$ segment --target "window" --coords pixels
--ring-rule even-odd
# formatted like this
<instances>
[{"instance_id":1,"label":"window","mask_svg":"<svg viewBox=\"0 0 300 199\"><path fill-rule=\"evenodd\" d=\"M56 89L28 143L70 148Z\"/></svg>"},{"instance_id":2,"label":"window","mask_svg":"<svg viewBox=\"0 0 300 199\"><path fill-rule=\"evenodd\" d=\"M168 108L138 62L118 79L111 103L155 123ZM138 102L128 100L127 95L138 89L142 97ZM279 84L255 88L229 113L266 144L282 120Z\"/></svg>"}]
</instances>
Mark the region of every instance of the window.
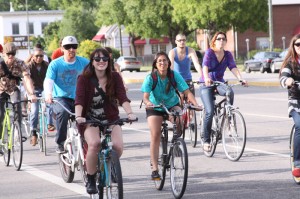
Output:
<instances>
[{"instance_id":1,"label":"window","mask_svg":"<svg viewBox=\"0 0 300 199\"><path fill-rule=\"evenodd\" d=\"M33 23L29 23L29 34L34 34L34 27Z\"/></svg>"},{"instance_id":2,"label":"window","mask_svg":"<svg viewBox=\"0 0 300 199\"><path fill-rule=\"evenodd\" d=\"M156 44L152 44L152 54L156 54L158 51L158 45Z\"/></svg>"},{"instance_id":3,"label":"window","mask_svg":"<svg viewBox=\"0 0 300 199\"><path fill-rule=\"evenodd\" d=\"M160 51L166 52L166 45L164 44L160 44Z\"/></svg>"},{"instance_id":4,"label":"window","mask_svg":"<svg viewBox=\"0 0 300 199\"><path fill-rule=\"evenodd\" d=\"M48 24L47 22L43 22L42 21L41 26L42 34L45 28Z\"/></svg>"},{"instance_id":5,"label":"window","mask_svg":"<svg viewBox=\"0 0 300 199\"><path fill-rule=\"evenodd\" d=\"M12 23L12 34L14 35L16 35L20 34L19 31L19 23Z\"/></svg>"}]
</instances>

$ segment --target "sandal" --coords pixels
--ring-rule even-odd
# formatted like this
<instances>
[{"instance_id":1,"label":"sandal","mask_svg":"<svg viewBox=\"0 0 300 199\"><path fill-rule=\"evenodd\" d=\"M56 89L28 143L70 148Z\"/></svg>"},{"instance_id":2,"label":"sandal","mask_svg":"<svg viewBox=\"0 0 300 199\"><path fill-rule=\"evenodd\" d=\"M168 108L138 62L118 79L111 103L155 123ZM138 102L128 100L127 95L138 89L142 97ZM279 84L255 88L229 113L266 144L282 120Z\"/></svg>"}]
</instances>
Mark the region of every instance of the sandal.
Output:
<instances>
[{"instance_id":1,"label":"sandal","mask_svg":"<svg viewBox=\"0 0 300 199\"><path fill-rule=\"evenodd\" d=\"M203 148L204 151L206 152L210 152L211 151L211 147L210 143L204 143Z\"/></svg>"},{"instance_id":2,"label":"sandal","mask_svg":"<svg viewBox=\"0 0 300 199\"><path fill-rule=\"evenodd\" d=\"M51 124L48 124L47 129L48 127L48 131L54 131L55 130L55 126Z\"/></svg>"}]
</instances>

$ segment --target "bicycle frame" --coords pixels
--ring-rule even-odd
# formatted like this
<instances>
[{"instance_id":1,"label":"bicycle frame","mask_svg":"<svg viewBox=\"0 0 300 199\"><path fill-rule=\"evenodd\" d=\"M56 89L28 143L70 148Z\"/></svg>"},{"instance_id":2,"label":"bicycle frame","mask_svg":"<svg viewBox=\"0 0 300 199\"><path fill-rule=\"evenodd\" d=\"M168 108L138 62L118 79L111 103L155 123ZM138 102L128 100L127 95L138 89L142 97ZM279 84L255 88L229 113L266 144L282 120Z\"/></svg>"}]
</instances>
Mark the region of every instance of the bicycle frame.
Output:
<instances>
[{"instance_id":1,"label":"bicycle frame","mask_svg":"<svg viewBox=\"0 0 300 199\"><path fill-rule=\"evenodd\" d=\"M10 108L6 108L5 115L3 122L2 132L1 137L2 143L3 141L3 139L5 135L4 136L5 132L5 128L7 128L7 132L8 140L9 141L8 144L8 149L12 149L12 133L10 117L10 113L11 109ZM3 143L0 144L3 146Z\"/></svg>"}]
</instances>

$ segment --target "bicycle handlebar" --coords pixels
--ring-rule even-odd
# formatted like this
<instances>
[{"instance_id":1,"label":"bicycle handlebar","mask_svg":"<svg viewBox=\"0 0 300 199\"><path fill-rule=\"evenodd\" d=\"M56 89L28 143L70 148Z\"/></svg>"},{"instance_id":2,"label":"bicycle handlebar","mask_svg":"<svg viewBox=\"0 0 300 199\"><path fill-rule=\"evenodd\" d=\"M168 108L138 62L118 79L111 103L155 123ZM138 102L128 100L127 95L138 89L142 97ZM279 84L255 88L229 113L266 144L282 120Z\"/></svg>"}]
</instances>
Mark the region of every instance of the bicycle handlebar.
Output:
<instances>
[{"instance_id":1,"label":"bicycle handlebar","mask_svg":"<svg viewBox=\"0 0 300 199\"><path fill-rule=\"evenodd\" d=\"M53 100L54 103L58 103L61 107L71 115L75 116L75 113L73 113L60 102L58 100L54 99Z\"/></svg>"},{"instance_id":2,"label":"bicycle handlebar","mask_svg":"<svg viewBox=\"0 0 300 199\"><path fill-rule=\"evenodd\" d=\"M121 118L112 122L107 121L109 120L104 120L102 121L94 118L91 120L86 120L86 122L80 123L80 125L89 124L93 124L99 126L106 127L112 125L119 125L121 126L125 124L123 123L131 123L139 120L138 119L137 117L135 120L131 120L127 118Z\"/></svg>"},{"instance_id":3,"label":"bicycle handlebar","mask_svg":"<svg viewBox=\"0 0 300 199\"><path fill-rule=\"evenodd\" d=\"M198 107L199 106L195 106L192 104L188 103L183 105L184 107L184 108L193 110L198 111L202 111L203 109L203 107L202 106Z\"/></svg>"},{"instance_id":4,"label":"bicycle handlebar","mask_svg":"<svg viewBox=\"0 0 300 199\"><path fill-rule=\"evenodd\" d=\"M165 110L168 115L174 116L177 115L175 116L182 115L184 114L181 112L179 112L175 110L169 111L167 107L162 103L158 105L154 105L146 107L146 109L157 108L161 108Z\"/></svg>"}]
</instances>

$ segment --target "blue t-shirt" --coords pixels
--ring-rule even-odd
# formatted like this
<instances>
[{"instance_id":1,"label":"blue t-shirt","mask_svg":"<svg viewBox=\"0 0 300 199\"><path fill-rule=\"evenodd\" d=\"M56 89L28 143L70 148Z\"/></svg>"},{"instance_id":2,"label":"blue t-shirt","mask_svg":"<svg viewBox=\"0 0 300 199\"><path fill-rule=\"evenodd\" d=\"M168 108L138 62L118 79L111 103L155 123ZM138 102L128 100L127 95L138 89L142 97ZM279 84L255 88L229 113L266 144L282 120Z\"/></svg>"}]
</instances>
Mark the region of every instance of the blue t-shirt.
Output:
<instances>
[{"instance_id":1,"label":"blue t-shirt","mask_svg":"<svg viewBox=\"0 0 300 199\"><path fill-rule=\"evenodd\" d=\"M202 67L208 67L208 74L212 81L219 81L224 82L224 81L223 77L227 67L231 70L234 68L236 68L236 65L234 59L232 55L229 51L224 51L224 57L220 64L214 52L210 47L209 49L207 49L204 56L203 61ZM202 82L204 82L204 75L202 75L202 79L199 80Z\"/></svg>"},{"instance_id":2,"label":"blue t-shirt","mask_svg":"<svg viewBox=\"0 0 300 199\"><path fill-rule=\"evenodd\" d=\"M184 80L189 81L187 80L192 80L192 76L190 68L191 68L191 61L189 57L188 56L188 52L189 48L187 46L186 49L186 54L183 60L180 61L178 56L177 49L177 48L172 49L174 50L175 57L174 55L174 71L178 72L184 79Z\"/></svg>"},{"instance_id":3,"label":"blue t-shirt","mask_svg":"<svg viewBox=\"0 0 300 199\"><path fill-rule=\"evenodd\" d=\"M157 77L157 84L154 90L152 90L153 80L151 76L151 74L148 74L145 79L142 85L141 90L143 93L150 93L150 95L149 99L151 103L155 105L159 105L163 101L167 108L171 108L179 103L179 99L175 89L174 89L172 85L170 85L170 89L168 93L166 92L166 88L170 79L166 78L163 81L158 74ZM178 91L182 92L188 89L190 89L189 88L182 76L178 73L179 72L174 71L174 78L176 82L176 86L178 90ZM162 109L156 109L159 111L165 111Z\"/></svg>"},{"instance_id":4,"label":"blue t-shirt","mask_svg":"<svg viewBox=\"0 0 300 199\"><path fill-rule=\"evenodd\" d=\"M63 97L68 98L75 99L75 95L77 78L82 72L85 66L89 63L88 59L82 57L76 56L76 60L75 62L71 64L64 61L64 57L63 56L54 60L49 64L48 69L46 74L46 78L48 78L54 81L53 92L53 97Z\"/></svg>"}]
</instances>

